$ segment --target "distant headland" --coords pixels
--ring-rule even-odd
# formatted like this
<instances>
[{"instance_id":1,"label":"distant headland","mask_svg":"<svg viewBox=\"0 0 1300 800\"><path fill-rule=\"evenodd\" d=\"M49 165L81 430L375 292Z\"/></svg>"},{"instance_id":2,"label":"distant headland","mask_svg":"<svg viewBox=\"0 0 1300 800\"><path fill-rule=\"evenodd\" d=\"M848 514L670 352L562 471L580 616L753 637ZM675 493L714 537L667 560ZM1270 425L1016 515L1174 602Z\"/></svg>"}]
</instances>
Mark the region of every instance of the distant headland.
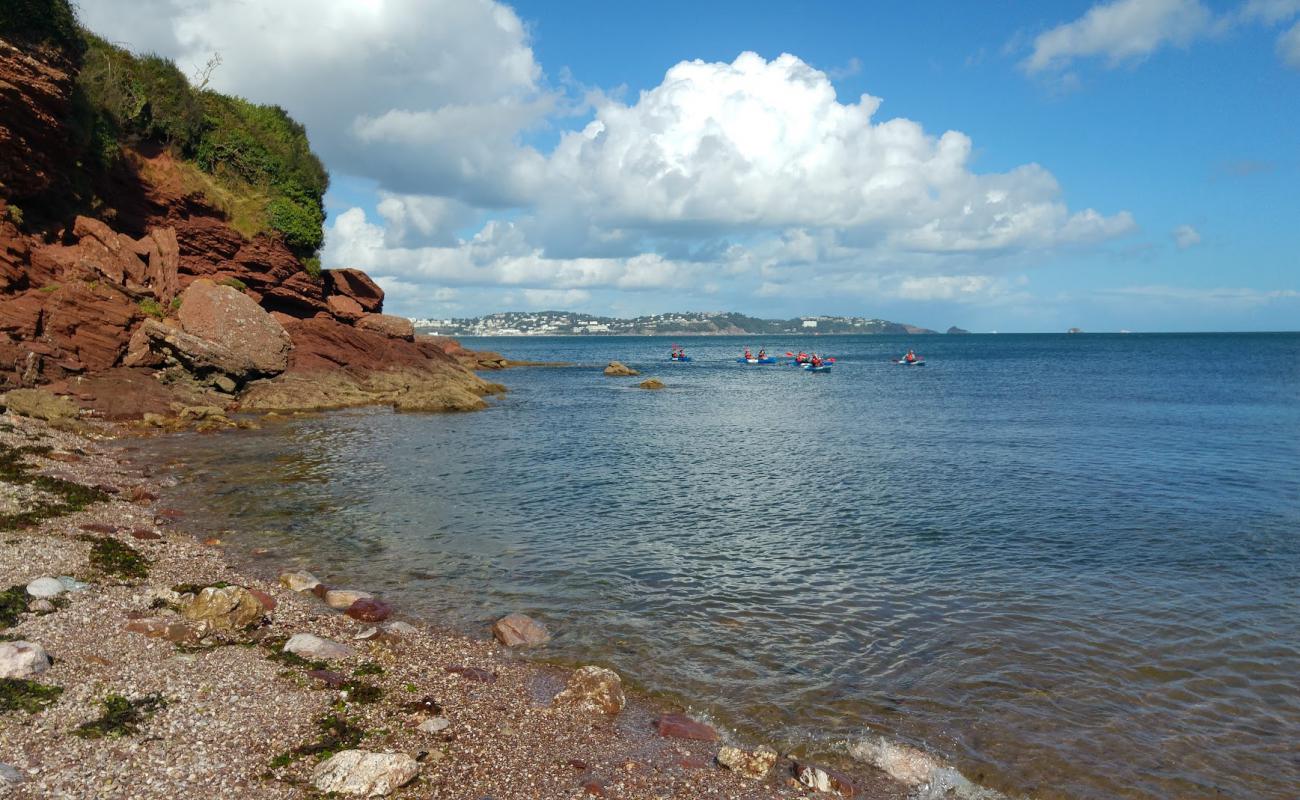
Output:
<instances>
[{"instance_id":1,"label":"distant headland","mask_svg":"<svg viewBox=\"0 0 1300 800\"><path fill-rule=\"evenodd\" d=\"M762 319L735 312L677 312L631 318L618 318L563 311L541 311L537 312L503 312L475 318L414 319L416 329L442 335L491 336L561 335L568 336L599 335L683 335L868 334L900 334L925 335L938 332L927 328L880 319L837 316L810 316L787 319Z\"/></svg>"}]
</instances>

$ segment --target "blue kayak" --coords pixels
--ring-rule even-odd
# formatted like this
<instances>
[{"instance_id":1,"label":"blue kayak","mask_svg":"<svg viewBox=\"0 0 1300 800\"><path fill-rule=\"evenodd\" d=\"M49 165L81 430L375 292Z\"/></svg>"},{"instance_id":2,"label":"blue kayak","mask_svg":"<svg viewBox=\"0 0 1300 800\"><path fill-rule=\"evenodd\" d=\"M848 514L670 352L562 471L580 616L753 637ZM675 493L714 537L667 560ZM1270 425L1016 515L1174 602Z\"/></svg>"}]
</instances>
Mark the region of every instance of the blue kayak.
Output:
<instances>
[{"instance_id":1,"label":"blue kayak","mask_svg":"<svg viewBox=\"0 0 1300 800\"><path fill-rule=\"evenodd\" d=\"M777 359L773 357L768 357L761 359L753 358L747 359L742 357L736 359L737 363L752 365L771 365L777 363Z\"/></svg>"},{"instance_id":2,"label":"blue kayak","mask_svg":"<svg viewBox=\"0 0 1300 800\"><path fill-rule=\"evenodd\" d=\"M670 361L679 362L690 362L692 359L688 356L682 356L680 357L670 357Z\"/></svg>"},{"instance_id":3,"label":"blue kayak","mask_svg":"<svg viewBox=\"0 0 1300 800\"><path fill-rule=\"evenodd\" d=\"M832 364L823 364L819 366L814 366L811 364L804 364L803 367L806 371L813 372L828 372L832 369Z\"/></svg>"}]
</instances>

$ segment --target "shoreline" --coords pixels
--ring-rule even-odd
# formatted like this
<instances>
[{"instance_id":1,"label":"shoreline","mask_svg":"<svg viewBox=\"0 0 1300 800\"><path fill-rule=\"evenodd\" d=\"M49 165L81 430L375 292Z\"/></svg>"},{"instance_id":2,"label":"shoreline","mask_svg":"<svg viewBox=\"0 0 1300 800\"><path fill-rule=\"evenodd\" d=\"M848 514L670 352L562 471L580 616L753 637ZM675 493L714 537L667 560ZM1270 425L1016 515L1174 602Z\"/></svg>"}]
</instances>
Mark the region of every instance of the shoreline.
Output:
<instances>
[{"instance_id":1,"label":"shoreline","mask_svg":"<svg viewBox=\"0 0 1300 800\"><path fill-rule=\"evenodd\" d=\"M718 765L719 748L733 745L752 756L758 743L729 741L725 730L712 742L658 735L654 721L680 710L633 690L615 715L554 702L575 671L527 660L501 645L423 623L352 620L314 596L235 569L217 542L199 543L172 510L154 507L170 476L133 465L113 443L131 435L119 426L86 426L80 435L11 414L3 416L0 448L52 448L25 456L29 474L57 474L76 485L101 487L103 495L83 508L5 533L3 585L21 587L40 577L73 576L87 587L58 597L51 611L20 613L4 637L38 643L53 659L53 665L30 680L63 689L56 699L31 711L4 711L8 731L0 742L0 772L22 780L8 788L13 797L159 797L233 791L256 797L313 797L314 748L340 749L321 738L323 720L346 721L344 742L368 751L405 755L417 771L412 781L388 796L483 797L794 797L819 795L794 779L800 770L784 755L757 780ZM248 630L221 631L189 619L194 590L223 583L245 588L261 600L264 616ZM909 788L874 768L851 769L849 776L818 764L807 780L854 791L820 795L902 799ZM119 738L84 739L71 733L94 720L112 694L140 707L138 728ZM281 651L285 638L307 632L349 647L354 653L327 664L304 664ZM124 578L109 561L92 568L91 550L109 540L147 558L147 573ZM5 502L22 502L22 486L5 481ZM409 704L427 697L435 702L415 711ZM313 676L306 667L323 667L328 674ZM155 694L162 700L157 708L145 708Z\"/></svg>"}]
</instances>

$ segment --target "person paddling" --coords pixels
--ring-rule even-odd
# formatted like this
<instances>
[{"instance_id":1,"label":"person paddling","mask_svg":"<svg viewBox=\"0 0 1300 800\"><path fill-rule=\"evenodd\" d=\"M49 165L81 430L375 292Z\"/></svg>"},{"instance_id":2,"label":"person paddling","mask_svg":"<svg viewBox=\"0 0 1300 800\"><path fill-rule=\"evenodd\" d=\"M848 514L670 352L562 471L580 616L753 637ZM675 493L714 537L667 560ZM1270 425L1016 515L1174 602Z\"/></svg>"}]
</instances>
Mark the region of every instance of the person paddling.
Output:
<instances>
[{"instance_id":1,"label":"person paddling","mask_svg":"<svg viewBox=\"0 0 1300 800\"><path fill-rule=\"evenodd\" d=\"M748 361L752 360L752 356L750 348L746 347L744 351L744 359Z\"/></svg>"},{"instance_id":2,"label":"person paddling","mask_svg":"<svg viewBox=\"0 0 1300 800\"><path fill-rule=\"evenodd\" d=\"M766 357L766 353L765 348L761 348L758 354L758 359L763 361Z\"/></svg>"},{"instance_id":3,"label":"person paddling","mask_svg":"<svg viewBox=\"0 0 1300 800\"><path fill-rule=\"evenodd\" d=\"M909 350L903 359L908 363L914 363L919 359L916 355L913 350L909 349Z\"/></svg>"},{"instance_id":4,"label":"person paddling","mask_svg":"<svg viewBox=\"0 0 1300 800\"><path fill-rule=\"evenodd\" d=\"M812 354L810 363L814 367L820 367L823 362L820 356L816 354Z\"/></svg>"}]
</instances>

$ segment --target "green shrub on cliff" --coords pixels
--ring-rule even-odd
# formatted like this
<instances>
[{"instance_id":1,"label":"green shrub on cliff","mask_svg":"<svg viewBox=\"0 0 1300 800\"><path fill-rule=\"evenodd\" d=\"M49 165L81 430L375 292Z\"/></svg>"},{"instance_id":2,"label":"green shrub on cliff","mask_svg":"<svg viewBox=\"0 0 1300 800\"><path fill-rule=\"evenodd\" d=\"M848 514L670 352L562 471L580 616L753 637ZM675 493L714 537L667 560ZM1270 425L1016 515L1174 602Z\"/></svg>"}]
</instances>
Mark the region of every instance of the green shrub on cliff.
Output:
<instances>
[{"instance_id":1,"label":"green shrub on cliff","mask_svg":"<svg viewBox=\"0 0 1300 800\"><path fill-rule=\"evenodd\" d=\"M304 128L279 107L253 104L241 98L194 88L173 63L156 55L137 56L87 32L88 48L77 83L98 116L98 123L114 132L116 141L132 142L145 141L161 143L214 178L220 187L240 199L253 201L254 209L240 208L241 220L253 219L280 236L301 259L313 256L323 243L323 195L328 186L328 173L311 148Z\"/></svg>"},{"instance_id":2,"label":"green shrub on cliff","mask_svg":"<svg viewBox=\"0 0 1300 800\"><path fill-rule=\"evenodd\" d=\"M0 37L38 44L53 44L66 50L75 56L84 49L84 44L74 12L66 0L3 0L0 4Z\"/></svg>"}]
</instances>

